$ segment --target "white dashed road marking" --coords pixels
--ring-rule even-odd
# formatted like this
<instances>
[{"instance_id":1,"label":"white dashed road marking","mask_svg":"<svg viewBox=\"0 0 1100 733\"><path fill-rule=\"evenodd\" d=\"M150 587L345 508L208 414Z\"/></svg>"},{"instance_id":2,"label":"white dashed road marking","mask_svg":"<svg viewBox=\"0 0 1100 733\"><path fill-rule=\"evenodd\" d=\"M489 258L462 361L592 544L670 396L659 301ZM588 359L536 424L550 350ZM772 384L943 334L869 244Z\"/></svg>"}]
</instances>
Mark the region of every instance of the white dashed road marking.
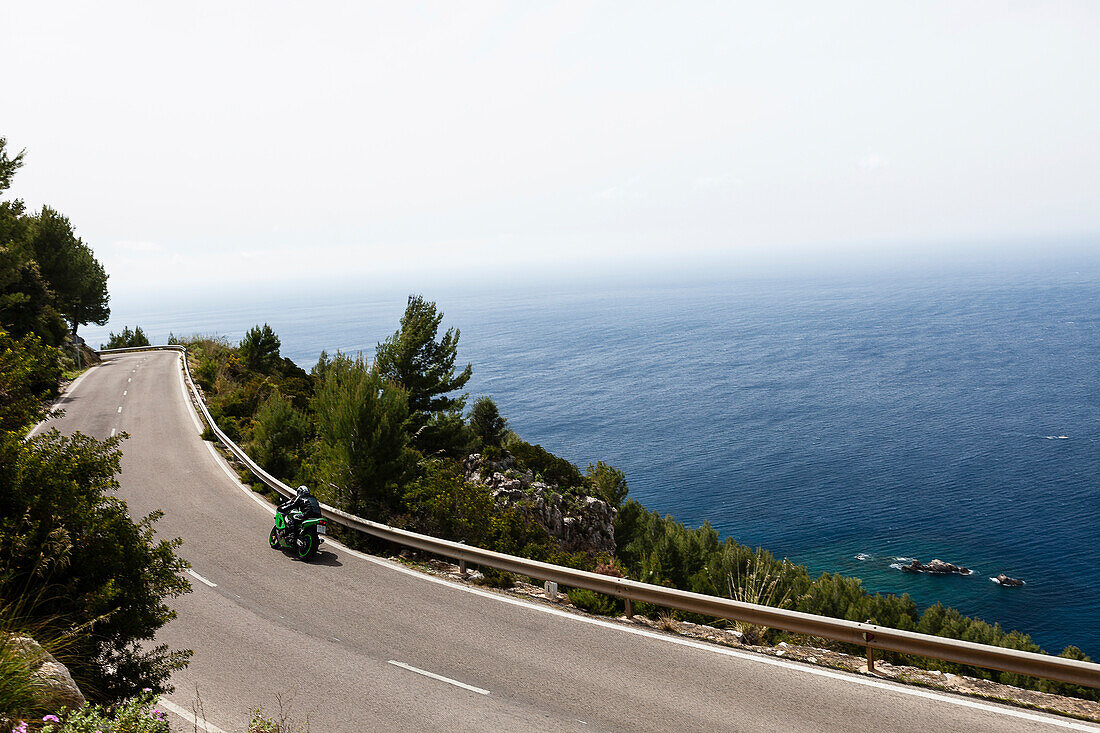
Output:
<instances>
[{"instance_id":1,"label":"white dashed road marking","mask_svg":"<svg viewBox=\"0 0 1100 733\"><path fill-rule=\"evenodd\" d=\"M210 733L226 733L222 729L202 719L197 718L192 712L168 700L161 698L158 704L170 712L182 718L200 730Z\"/></svg>"},{"instance_id":2,"label":"white dashed road marking","mask_svg":"<svg viewBox=\"0 0 1100 733\"><path fill-rule=\"evenodd\" d=\"M190 575L196 579L212 588L217 587L217 584L207 579L198 573L191 569L189 569L185 572Z\"/></svg>"},{"instance_id":3,"label":"white dashed road marking","mask_svg":"<svg viewBox=\"0 0 1100 733\"><path fill-rule=\"evenodd\" d=\"M489 695L490 691L479 688L439 675L414 667L405 663L389 659L388 663L415 673L483 695Z\"/></svg>"},{"instance_id":4,"label":"white dashed road marking","mask_svg":"<svg viewBox=\"0 0 1100 733\"><path fill-rule=\"evenodd\" d=\"M117 413L121 413L122 409L122 406L120 405L117 410Z\"/></svg>"}]
</instances>

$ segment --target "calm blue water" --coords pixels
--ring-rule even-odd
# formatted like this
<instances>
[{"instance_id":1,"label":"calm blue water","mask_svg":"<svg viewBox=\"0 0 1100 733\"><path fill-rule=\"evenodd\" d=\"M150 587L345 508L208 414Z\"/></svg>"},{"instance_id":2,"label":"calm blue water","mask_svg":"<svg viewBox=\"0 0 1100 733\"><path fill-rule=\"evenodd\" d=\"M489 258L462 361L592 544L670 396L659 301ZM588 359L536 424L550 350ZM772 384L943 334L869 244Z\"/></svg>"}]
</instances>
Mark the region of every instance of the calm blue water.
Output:
<instances>
[{"instance_id":1,"label":"calm blue water","mask_svg":"<svg viewBox=\"0 0 1100 733\"><path fill-rule=\"evenodd\" d=\"M723 534L821 570L859 575L872 590L910 593L920 605L939 601L1005 626L1025 630L1050 651L1071 643L1100 658L1100 585L1095 561L1100 539L1100 269L1087 272L895 277L866 280L739 281L609 287L468 289L426 293L462 331L461 358L474 364L471 394L492 394L517 433L581 465L602 458L627 472L632 498L693 526L709 521ZM220 300L218 307L116 302L111 325L84 334L96 345L110 329L139 322L156 341L175 333L220 333L237 340L249 326L268 321L282 337L283 353L308 368L321 350L369 351L398 326L404 294L326 292L279 303ZM976 569L973 576L937 578L904 574L890 567L897 557L940 558ZM1004 589L988 580L1001 571L1028 581L1024 588Z\"/></svg>"}]
</instances>

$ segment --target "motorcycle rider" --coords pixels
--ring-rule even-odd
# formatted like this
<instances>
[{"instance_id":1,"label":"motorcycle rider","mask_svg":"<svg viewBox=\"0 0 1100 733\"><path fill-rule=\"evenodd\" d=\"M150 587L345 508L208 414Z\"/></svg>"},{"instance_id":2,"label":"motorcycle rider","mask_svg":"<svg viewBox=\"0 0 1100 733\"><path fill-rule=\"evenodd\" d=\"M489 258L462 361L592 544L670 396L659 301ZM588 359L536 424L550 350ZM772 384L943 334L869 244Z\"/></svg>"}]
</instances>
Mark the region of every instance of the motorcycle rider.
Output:
<instances>
[{"instance_id":1,"label":"motorcycle rider","mask_svg":"<svg viewBox=\"0 0 1100 733\"><path fill-rule=\"evenodd\" d=\"M297 491L294 497L280 504L277 509L284 515L286 522L286 536L292 538L296 536L298 523L302 519L322 516L319 502L311 493L307 486L303 485L298 487Z\"/></svg>"}]
</instances>

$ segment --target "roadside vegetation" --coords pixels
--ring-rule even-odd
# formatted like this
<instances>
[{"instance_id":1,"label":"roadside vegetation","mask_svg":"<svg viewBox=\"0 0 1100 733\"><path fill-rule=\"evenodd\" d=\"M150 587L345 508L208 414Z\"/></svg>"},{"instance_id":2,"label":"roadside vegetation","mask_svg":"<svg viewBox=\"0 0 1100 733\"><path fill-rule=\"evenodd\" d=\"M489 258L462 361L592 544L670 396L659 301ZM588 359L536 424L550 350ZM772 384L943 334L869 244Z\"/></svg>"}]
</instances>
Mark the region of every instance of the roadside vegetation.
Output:
<instances>
[{"instance_id":1,"label":"roadside vegetation","mask_svg":"<svg viewBox=\"0 0 1100 733\"><path fill-rule=\"evenodd\" d=\"M157 707L157 696L150 690L145 690L113 706L89 704L77 710L64 710L58 715L47 715L42 717L41 728L34 728L42 733L124 733L171 733L166 712Z\"/></svg>"},{"instance_id":2,"label":"roadside vegetation","mask_svg":"<svg viewBox=\"0 0 1100 733\"><path fill-rule=\"evenodd\" d=\"M110 333L107 344L101 344L100 349L129 348L147 346L151 345L148 338L139 325L133 331L126 325L119 334Z\"/></svg>"},{"instance_id":3,"label":"roadside vegetation","mask_svg":"<svg viewBox=\"0 0 1100 733\"><path fill-rule=\"evenodd\" d=\"M174 616L166 601L190 589L181 572L187 565L174 553L180 542L156 539L153 528L159 513L132 520L125 503L115 495L124 434L104 441L77 432L67 437L52 429L26 440L30 428L52 413L48 405L59 393L62 378L75 371L79 345L75 335L80 324L105 323L109 313L105 273L89 247L77 238L68 220L48 207L29 215L21 201L0 201L0 731L22 730L108 730L95 721L126 718L132 711L147 708L152 696L169 690L169 675L184 665L190 653L150 644L157 630ZM27 654L31 641L65 665L87 700L106 707L63 712L40 675L41 653ZM11 155L0 137L0 195L8 188L24 154ZM143 727L110 726L110 730L161 731L167 726L144 718Z\"/></svg>"},{"instance_id":4,"label":"roadside vegetation","mask_svg":"<svg viewBox=\"0 0 1100 733\"><path fill-rule=\"evenodd\" d=\"M907 595L869 594L859 579L826 573L813 578L805 567L721 537L709 524L693 529L630 500L624 473L600 461L585 470L514 434L490 396L477 397L467 408L468 396L462 392L473 367L457 364L458 329L439 332L443 316L434 303L413 294L396 332L376 348L374 356L323 353L309 373L279 355L280 339L266 323L249 331L238 347L217 338L187 338L195 373L215 420L267 470L292 485L307 484L327 503L376 521L490 549L681 589L834 617L1033 652L1044 651L1025 633L1005 629L938 604L922 609ZM563 547L538 523L512 508L497 503L487 485L471 481L463 461L473 452L491 460L510 458L515 471L529 471L564 494L599 497L618 510L614 528L616 548L612 555ZM1098 699L1094 690L934 660L884 652L886 661L984 678L1045 691ZM749 644L803 641L778 630L675 612L673 618L735 628ZM574 588L568 593L573 604L595 614L622 614L623 601ZM863 648L815 638L814 645L860 654ZM655 618L670 611L638 603L633 611ZM485 583L509 585L508 574L489 571ZM1072 645L1061 652L1064 657L1087 659ZM354 545L372 541L351 533L343 538Z\"/></svg>"}]
</instances>

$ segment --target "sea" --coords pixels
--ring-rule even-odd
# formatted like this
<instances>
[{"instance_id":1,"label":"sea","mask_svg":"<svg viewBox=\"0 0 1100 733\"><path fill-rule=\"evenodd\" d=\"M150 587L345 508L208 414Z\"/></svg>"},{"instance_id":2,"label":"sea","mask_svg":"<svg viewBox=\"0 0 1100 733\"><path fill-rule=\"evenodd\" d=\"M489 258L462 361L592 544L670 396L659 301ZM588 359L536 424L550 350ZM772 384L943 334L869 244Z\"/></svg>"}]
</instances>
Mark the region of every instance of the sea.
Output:
<instances>
[{"instance_id":1,"label":"sea","mask_svg":"<svg viewBox=\"0 0 1100 733\"><path fill-rule=\"evenodd\" d=\"M742 277L735 273L512 281L507 278L463 279L421 290L445 313L444 326L460 328L460 362L473 364L469 395L491 395L515 432L582 467L600 459L625 471L632 499L693 527L708 522L722 535L804 565L813 573L834 572L860 577L869 591L908 594L922 607L939 602L1007 628L1025 631L1049 652L1074 644L1097 660L1100 650L1100 265L926 270L911 272ZM117 297L110 324L82 329L94 346L125 325L140 325L156 343L170 335L215 334L236 341L253 325L269 323L281 337L282 353L308 370L322 350L371 353L397 327L409 290L368 280L323 286L219 290L216 294ZM969 576L931 576L900 571L912 559L940 559L973 569ZM1022 587L1003 587L990 580L1001 573L1026 581Z\"/></svg>"}]
</instances>

